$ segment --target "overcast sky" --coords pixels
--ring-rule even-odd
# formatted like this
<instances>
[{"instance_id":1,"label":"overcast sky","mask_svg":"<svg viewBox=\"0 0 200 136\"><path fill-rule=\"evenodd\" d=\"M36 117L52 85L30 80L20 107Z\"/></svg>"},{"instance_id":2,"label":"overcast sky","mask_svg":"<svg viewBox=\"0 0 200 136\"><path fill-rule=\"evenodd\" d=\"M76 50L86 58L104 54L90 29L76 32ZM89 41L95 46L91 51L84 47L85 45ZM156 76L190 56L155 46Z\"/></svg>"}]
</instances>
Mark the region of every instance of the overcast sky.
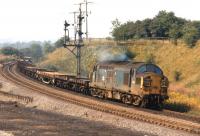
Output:
<instances>
[{"instance_id":1,"label":"overcast sky","mask_svg":"<svg viewBox=\"0 0 200 136\"><path fill-rule=\"evenodd\" d=\"M21 41L42 40L40 41L49 40L54 41L63 35L63 24L65 19L73 24L73 14L70 14L70 12L77 11L78 7L77 5L73 5L84 0L0 0L0 42L9 41ZM200 0L87 0L94 2L87 7L91 13L88 18L89 24L89 37L108 37L111 30L111 21L117 18L122 22L125 22L129 20L133 21L140 20L147 18L151 18L155 16L160 10L173 11L175 15L181 17L192 20L200 20Z\"/></svg>"}]
</instances>

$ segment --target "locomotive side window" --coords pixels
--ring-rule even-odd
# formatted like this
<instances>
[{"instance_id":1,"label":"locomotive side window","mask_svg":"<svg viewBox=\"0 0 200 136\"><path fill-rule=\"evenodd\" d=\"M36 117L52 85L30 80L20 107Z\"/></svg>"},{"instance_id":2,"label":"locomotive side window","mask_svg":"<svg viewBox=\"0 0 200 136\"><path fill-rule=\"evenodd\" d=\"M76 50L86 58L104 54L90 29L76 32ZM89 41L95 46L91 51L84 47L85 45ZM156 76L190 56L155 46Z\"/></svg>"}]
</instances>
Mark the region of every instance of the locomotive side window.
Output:
<instances>
[{"instance_id":1,"label":"locomotive side window","mask_svg":"<svg viewBox=\"0 0 200 136\"><path fill-rule=\"evenodd\" d=\"M106 79L107 83L111 83L112 81L113 76L113 72L111 70L107 70L107 81Z\"/></svg>"},{"instance_id":2,"label":"locomotive side window","mask_svg":"<svg viewBox=\"0 0 200 136\"><path fill-rule=\"evenodd\" d=\"M99 69L98 72L98 82L101 82L105 80L106 76L107 76L106 71L105 69Z\"/></svg>"},{"instance_id":3,"label":"locomotive side window","mask_svg":"<svg viewBox=\"0 0 200 136\"><path fill-rule=\"evenodd\" d=\"M123 71L117 70L116 73L115 78L116 86L118 86L119 87L124 85L127 86L129 85L129 73L127 71Z\"/></svg>"},{"instance_id":4,"label":"locomotive side window","mask_svg":"<svg viewBox=\"0 0 200 136\"><path fill-rule=\"evenodd\" d=\"M123 72L121 71L116 71L116 78L115 76L116 80L116 86L120 86L123 85L123 81L124 77L123 76Z\"/></svg>"},{"instance_id":5,"label":"locomotive side window","mask_svg":"<svg viewBox=\"0 0 200 136\"><path fill-rule=\"evenodd\" d=\"M129 73L124 73L124 85L128 85L129 81Z\"/></svg>"},{"instance_id":6,"label":"locomotive side window","mask_svg":"<svg viewBox=\"0 0 200 136\"><path fill-rule=\"evenodd\" d=\"M136 78L135 84L138 85L142 84L141 83L141 78Z\"/></svg>"}]
</instances>

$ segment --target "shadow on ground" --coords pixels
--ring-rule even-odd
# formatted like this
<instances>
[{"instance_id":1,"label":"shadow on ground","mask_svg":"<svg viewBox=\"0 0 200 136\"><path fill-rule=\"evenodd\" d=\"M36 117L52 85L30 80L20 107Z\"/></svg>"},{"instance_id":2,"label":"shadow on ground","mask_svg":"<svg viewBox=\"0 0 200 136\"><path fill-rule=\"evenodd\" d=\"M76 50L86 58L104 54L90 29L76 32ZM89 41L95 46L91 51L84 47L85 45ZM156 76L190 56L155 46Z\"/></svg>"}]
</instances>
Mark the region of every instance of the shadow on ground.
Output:
<instances>
[{"instance_id":1,"label":"shadow on ground","mask_svg":"<svg viewBox=\"0 0 200 136\"><path fill-rule=\"evenodd\" d=\"M147 134L142 132L138 132L137 130L133 131L131 131L127 129L115 127L101 122L93 121L89 121L80 117L66 116L49 112L38 110L34 108L27 108L22 105L17 104L19 103L7 102L1 102L0 100L0 130L11 132L12 132L13 135L18 136L26 135L31 136L83 136L87 135L88 136L112 136L110 135L116 136L120 136L124 135L129 136L142 136L146 135L151 136L151 134Z\"/></svg>"},{"instance_id":2,"label":"shadow on ground","mask_svg":"<svg viewBox=\"0 0 200 136\"><path fill-rule=\"evenodd\" d=\"M192 108L192 107L186 104L182 103L177 103L173 102L175 103L166 103L164 104L164 108L172 111L181 112L189 112Z\"/></svg>"}]
</instances>

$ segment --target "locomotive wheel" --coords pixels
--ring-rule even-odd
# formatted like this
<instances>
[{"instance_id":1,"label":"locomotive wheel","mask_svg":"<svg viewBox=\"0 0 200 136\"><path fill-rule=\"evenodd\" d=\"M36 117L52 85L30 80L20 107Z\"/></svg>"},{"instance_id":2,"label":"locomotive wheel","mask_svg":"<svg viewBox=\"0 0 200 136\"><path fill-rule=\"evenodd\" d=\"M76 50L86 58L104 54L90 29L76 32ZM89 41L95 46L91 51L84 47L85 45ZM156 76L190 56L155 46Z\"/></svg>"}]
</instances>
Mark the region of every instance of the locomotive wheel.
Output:
<instances>
[{"instance_id":1,"label":"locomotive wheel","mask_svg":"<svg viewBox=\"0 0 200 136\"><path fill-rule=\"evenodd\" d=\"M97 92L99 98L104 99L108 98L107 97L106 92L103 90L99 90L99 92Z\"/></svg>"},{"instance_id":2,"label":"locomotive wheel","mask_svg":"<svg viewBox=\"0 0 200 136\"><path fill-rule=\"evenodd\" d=\"M96 97L96 90L91 90L91 96Z\"/></svg>"},{"instance_id":3,"label":"locomotive wheel","mask_svg":"<svg viewBox=\"0 0 200 136\"><path fill-rule=\"evenodd\" d=\"M123 95L121 99L123 103L127 104L131 104L133 100L132 96L130 95L124 95L124 97Z\"/></svg>"},{"instance_id":4,"label":"locomotive wheel","mask_svg":"<svg viewBox=\"0 0 200 136\"><path fill-rule=\"evenodd\" d=\"M142 99L138 96L133 96L133 100L132 104L135 106L140 106L142 102Z\"/></svg>"}]
</instances>

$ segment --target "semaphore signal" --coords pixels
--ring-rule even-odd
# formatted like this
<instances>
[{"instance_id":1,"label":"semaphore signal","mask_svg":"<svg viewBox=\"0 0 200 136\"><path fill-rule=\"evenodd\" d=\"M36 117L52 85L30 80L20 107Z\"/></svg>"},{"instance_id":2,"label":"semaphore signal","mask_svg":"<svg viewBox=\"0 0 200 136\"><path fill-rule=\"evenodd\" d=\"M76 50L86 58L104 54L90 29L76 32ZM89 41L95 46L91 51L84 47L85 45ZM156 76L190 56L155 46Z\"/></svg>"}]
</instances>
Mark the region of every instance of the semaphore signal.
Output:
<instances>
[{"instance_id":1,"label":"semaphore signal","mask_svg":"<svg viewBox=\"0 0 200 136\"><path fill-rule=\"evenodd\" d=\"M64 42L63 46L66 48L76 57L77 61L77 75L78 77L81 76L81 47L83 47L84 46L83 39L82 35L84 34L82 30L83 23L83 19L86 18L86 38L88 38L88 23L87 18L88 16L87 5L92 2L87 2L87 0L83 3L79 3L79 11L77 12L72 12L74 15L74 25L73 23L74 29L74 42L71 42L69 35L69 31L68 27L71 25L66 21L65 20L64 27ZM84 4L86 5L86 9L85 14L86 17L84 17L84 11L82 11L82 5ZM75 47L71 49L70 47Z\"/></svg>"}]
</instances>

